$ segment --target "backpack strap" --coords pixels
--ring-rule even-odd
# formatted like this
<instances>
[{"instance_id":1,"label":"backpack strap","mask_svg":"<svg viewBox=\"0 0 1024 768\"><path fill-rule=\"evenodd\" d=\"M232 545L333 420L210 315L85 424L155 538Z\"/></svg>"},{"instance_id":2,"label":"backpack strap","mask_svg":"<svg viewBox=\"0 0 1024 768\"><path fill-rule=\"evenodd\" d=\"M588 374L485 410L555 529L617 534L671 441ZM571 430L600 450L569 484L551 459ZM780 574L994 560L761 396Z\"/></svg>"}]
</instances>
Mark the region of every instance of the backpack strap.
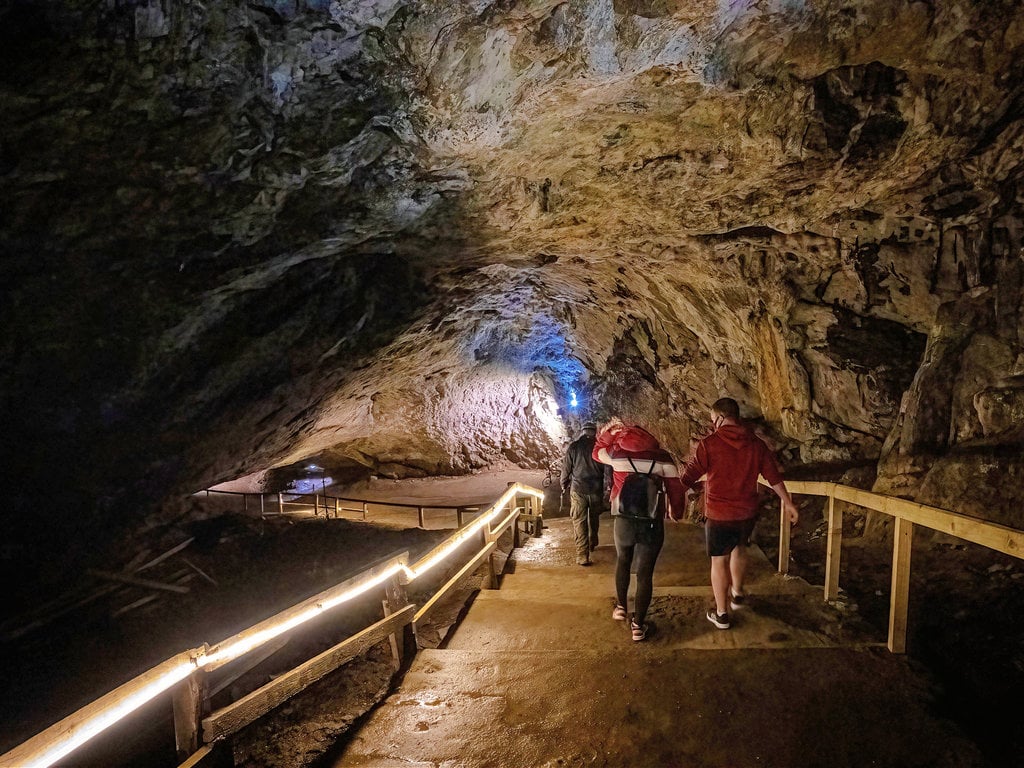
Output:
<instances>
[{"instance_id":1,"label":"backpack strap","mask_svg":"<svg viewBox=\"0 0 1024 768\"><path fill-rule=\"evenodd\" d=\"M650 478L653 474L658 460L652 459L651 461L651 465L650 469L646 472L641 472L633 462L632 457L626 457L634 473L642 474Z\"/></svg>"}]
</instances>

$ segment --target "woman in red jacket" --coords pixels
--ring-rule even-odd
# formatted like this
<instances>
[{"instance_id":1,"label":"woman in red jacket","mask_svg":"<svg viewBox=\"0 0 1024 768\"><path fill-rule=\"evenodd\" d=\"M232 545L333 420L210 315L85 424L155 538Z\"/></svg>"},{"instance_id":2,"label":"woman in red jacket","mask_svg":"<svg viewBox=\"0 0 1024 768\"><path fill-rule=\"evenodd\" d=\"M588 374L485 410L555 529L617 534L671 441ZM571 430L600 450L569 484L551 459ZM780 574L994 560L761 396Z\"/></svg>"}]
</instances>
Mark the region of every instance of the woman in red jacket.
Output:
<instances>
[{"instance_id":1,"label":"woman in red jacket","mask_svg":"<svg viewBox=\"0 0 1024 768\"><path fill-rule=\"evenodd\" d=\"M641 641L646 637L648 626L645 621L653 590L653 574L656 561L664 542L664 519L667 512L676 518L683 515L684 493L673 457L661 448L656 438L639 426L624 424L617 416L603 426L597 435L592 458L613 468L613 483L610 496L612 506L613 530L617 556L615 577L617 602L612 615L615 620L626 620L631 567L636 562L637 584L631 629L633 641ZM627 478L636 474L652 476L665 492L659 494L651 517L643 518L626 516L627 510L620 505L620 496Z\"/></svg>"}]
</instances>

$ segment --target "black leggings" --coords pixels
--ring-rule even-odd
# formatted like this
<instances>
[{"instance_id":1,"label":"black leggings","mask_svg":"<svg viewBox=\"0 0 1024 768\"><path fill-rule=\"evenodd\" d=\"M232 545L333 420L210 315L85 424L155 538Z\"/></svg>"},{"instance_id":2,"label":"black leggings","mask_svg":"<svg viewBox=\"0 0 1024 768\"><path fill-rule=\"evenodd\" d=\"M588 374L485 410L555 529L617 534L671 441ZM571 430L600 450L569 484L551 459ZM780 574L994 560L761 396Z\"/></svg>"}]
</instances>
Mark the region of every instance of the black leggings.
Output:
<instances>
[{"instance_id":1,"label":"black leggings","mask_svg":"<svg viewBox=\"0 0 1024 768\"><path fill-rule=\"evenodd\" d=\"M637 579L634 613L634 620L638 624L642 624L650 604L653 590L653 574L657 559L664 542L664 521L660 519L650 522L643 522L615 516L614 521L614 535L617 557L615 580L618 604L627 608L631 570L635 560Z\"/></svg>"}]
</instances>

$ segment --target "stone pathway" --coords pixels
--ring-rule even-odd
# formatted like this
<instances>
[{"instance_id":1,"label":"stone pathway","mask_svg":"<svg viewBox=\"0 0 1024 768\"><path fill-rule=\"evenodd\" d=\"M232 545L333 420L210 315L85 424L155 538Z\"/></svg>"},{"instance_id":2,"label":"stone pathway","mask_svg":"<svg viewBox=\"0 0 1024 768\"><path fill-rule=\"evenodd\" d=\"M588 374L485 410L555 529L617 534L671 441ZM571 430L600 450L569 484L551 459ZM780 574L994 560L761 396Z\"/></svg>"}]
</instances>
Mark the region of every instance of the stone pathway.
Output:
<instances>
[{"instance_id":1,"label":"stone pathway","mask_svg":"<svg viewBox=\"0 0 1024 768\"><path fill-rule=\"evenodd\" d=\"M607 518L592 568L574 564L569 521L550 520L542 538L532 539L509 560L500 590L480 592L443 649L420 651L397 690L376 709L350 741L334 766L431 767L679 766L719 768L829 766L982 766L977 749L951 724L933 714L934 685L911 663L884 650L883 635L823 603L821 589L777 575L765 557L754 548L749 589L751 606L735 614L733 629L718 631L703 617L711 598L701 529L685 524L670 524L655 576L655 595L649 618L655 628L645 643L632 643L625 623L612 621L614 552Z\"/></svg>"}]
</instances>

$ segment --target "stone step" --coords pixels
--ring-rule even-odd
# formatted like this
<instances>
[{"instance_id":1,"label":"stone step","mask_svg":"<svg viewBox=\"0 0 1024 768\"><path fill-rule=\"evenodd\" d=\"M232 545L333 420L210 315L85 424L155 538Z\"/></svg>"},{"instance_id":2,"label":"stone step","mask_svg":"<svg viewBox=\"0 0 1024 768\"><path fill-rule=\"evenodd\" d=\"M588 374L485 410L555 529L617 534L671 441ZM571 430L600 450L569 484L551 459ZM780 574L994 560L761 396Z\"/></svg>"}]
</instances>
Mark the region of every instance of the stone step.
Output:
<instances>
[{"instance_id":1,"label":"stone step","mask_svg":"<svg viewBox=\"0 0 1024 768\"><path fill-rule=\"evenodd\" d=\"M436 766L675 766L747 768L810 766L925 766L982 765L976 749L956 728L934 716L919 677L906 661L882 651L828 648L705 651L625 644L619 649L546 651L446 650L421 651L397 691L369 716L334 764L338 768Z\"/></svg>"},{"instance_id":2,"label":"stone step","mask_svg":"<svg viewBox=\"0 0 1024 768\"><path fill-rule=\"evenodd\" d=\"M610 614L615 600L610 596L577 598L575 602L532 599L481 593L444 647L453 650L491 650L496 652L531 650L556 651L578 649L596 650L627 649L632 645L642 645L644 649L679 648L713 649L819 647L880 642L885 638L858 624L852 627L843 625L843 615L819 601L809 600L802 594L764 596L752 601L751 606L732 613L732 629L723 632L709 623L705 616L709 603L707 595L663 594L654 596L647 618L650 629L647 640L641 644L632 642L627 623L614 621Z\"/></svg>"}]
</instances>

